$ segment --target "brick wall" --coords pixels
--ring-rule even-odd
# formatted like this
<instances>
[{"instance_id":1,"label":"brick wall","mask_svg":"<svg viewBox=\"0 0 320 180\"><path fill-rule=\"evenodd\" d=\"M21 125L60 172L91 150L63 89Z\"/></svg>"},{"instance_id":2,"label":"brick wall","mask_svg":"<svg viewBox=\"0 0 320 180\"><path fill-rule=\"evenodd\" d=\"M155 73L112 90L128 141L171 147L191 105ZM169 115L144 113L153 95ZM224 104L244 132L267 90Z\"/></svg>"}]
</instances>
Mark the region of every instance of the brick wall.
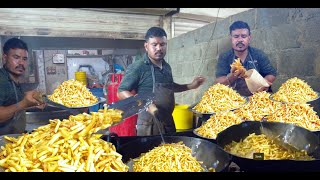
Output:
<instances>
[{"instance_id":1,"label":"brick wall","mask_svg":"<svg viewBox=\"0 0 320 180\"><path fill-rule=\"evenodd\" d=\"M169 40L166 59L172 67L175 82L180 83L190 83L196 75L202 75L207 78L207 82L198 89L180 93L176 93L176 102L180 104L192 104L198 102L202 96L203 92L205 91L212 85L215 78L215 67L219 54L231 48L229 36L229 27L231 23L237 20L242 20L248 23L251 29L252 35L251 46L262 49L269 57L273 65L278 70L278 75L276 80L273 85L274 92L278 89L282 83L288 79L296 76L305 80L315 91L320 91L320 85L319 81L320 73L320 35L317 33L320 28L320 8L256 8L227 18L217 22L214 22L203 27L179 36Z\"/></svg>"}]
</instances>

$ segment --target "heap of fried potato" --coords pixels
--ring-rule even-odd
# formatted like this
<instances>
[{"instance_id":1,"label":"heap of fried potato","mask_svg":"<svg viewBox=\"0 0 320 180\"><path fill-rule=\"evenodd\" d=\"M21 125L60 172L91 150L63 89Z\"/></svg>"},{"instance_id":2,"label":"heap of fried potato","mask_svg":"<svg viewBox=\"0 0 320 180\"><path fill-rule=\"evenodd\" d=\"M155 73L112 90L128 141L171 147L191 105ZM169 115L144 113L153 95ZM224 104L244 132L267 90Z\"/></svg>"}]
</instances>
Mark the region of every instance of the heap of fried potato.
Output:
<instances>
[{"instance_id":1,"label":"heap of fried potato","mask_svg":"<svg viewBox=\"0 0 320 180\"><path fill-rule=\"evenodd\" d=\"M249 103L242 107L234 111L235 114L240 117L244 120L262 120L266 115L273 114L278 110L281 109L281 104L280 102L276 102L269 99L270 95L271 94L265 91L261 91L252 95L249 99Z\"/></svg>"},{"instance_id":2,"label":"heap of fried potato","mask_svg":"<svg viewBox=\"0 0 320 180\"><path fill-rule=\"evenodd\" d=\"M89 106L98 102L98 98L91 93L86 87L85 85L84 85L80 82L73 79L65 81L55 89L52 95L48 96L48 98L52 101L65 106L70 107L82 107Z\"/></svg>"},{"instance_id":3,"label":"heap of fried potato","mask_svg":"<svg viewBox=\"0 0 320 180\"><path fill-rule=\"evenodd\" d=\"M101 129L110 127L114 120L118 122L122 112L114 110L106 110L103 112L92 112L91 115L85 113L74 116L70 116L69 119L60 120L58 119L50 120L50 124L37 128L30 134L24 134L16 138L5 136L5 138L8 142L5 146L1 146L0 159L0 166L7 172L126 172L129 168L122 161L122 155L117 153L113 144L100 139L100 135L94 133Z\"/></svg>"},{"instance_id":4,"label":"heap of fried potato","mask_svg":"<svg viewBox=\"0 0 320 180\"><path fill-rule=\"evenodd\" d=\"M225 150L234 155L235 155L246 158L253 159L253 154L256 153L263 153L264 155L264 160L283 160L287 159L294 160L313 160L314 158L308 155L306 151L302 150L303 151L297 151L299 150L294 151L290 149L286 149L281 146L275 142L274 141L273 139L269 139L266 135L263 134L257 135L254 133L252 133L244 139L239 142L232 141L231 143L226 145L224 148Z\"/></svg>"},{"instance_id":5,"label":"heap of fried potato","mask_svg":"<svg viewBox=\"0 0 320 180\"><path fill-rule=\"evenodd\" d=\"M282 107L273 113L266 116L267 121L278 122L295 124L296 125L307 129L313 131L319 131L320 129L320 120L318 115L317 114L309 104L304 104L293 103L289 104L283 104Z\"/></svg>"},{"instance_id":6,"label":"heap of fried potato","mask_svg":"<svg viewBox=\"0 0 320 180\"><path fill-rule=\"evenodd\" d=\"M219 133L224 130L230 126L241 123L242 122L241 118L240 118L231 111L226 111L228 112L221 112L211 116L207 121L194 131L200 136L212 139L216 139L216 138L218 134Z\"/></svg>"},{"instance_id":7,"label":"heap of fried potato","mask_svg":"<svg viewBox=\"0 0 320 180\"><path fill-rule=\"evenodd\" d=\"M238 108L245 104L247 100L243 97L241 95L231 88L223 84L218 83L212 86L205 92L200 101L193 109L198 112L203 113L214 113L233 109Z\"/></svg>"},{"instance_id":8,"label":"heap of fried potato","mask_svg":"<svg viewBox=\"0 0 320 180\"><path fill-rule=\"evenodd\" d=\"M300 79L296 77L289 79L284 83L282 84L277 92L272 95L272 97L274 100L287 103L292 102L305 103L314 99L318 98L318 94L303 80Z\"/></svg>"},{"instance_id":9,"label":"heap of fried potato","mask_svg":"<svg viewBox=\"0 0 320 180\"><path fill-rule=\"evenodd\" d=\"M148 152L143 154L139 157L132 160L134 161L133 168L134 172L203 172L205 169L201 166L202 162L196 160L196 158L192 156L192 150L188 147L182 142L172 143L162 144L152 149Z\"/></svg>"}]
</instances>

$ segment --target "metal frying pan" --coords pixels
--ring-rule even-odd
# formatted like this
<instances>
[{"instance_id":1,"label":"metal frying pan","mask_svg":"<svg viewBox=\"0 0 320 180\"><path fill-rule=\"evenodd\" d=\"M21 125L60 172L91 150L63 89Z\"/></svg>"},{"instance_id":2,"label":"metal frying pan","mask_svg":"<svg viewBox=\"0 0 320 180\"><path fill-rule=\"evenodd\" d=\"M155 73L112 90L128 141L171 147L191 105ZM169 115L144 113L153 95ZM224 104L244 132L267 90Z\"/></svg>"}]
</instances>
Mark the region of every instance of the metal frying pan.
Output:
<instances>
[{"instance_id":1,"label":"metal frying pan","mask_svg":"<svg viewBox=\"0 0 320 180\"><path fill-rule=\"evenodd\" d=\"M62 109L67 110L74 115L76 115L83 112L81 111L85 108L86 108L99 104L101 100L100 100L99 96L98 98L97 96L98 102L95 103L88 106L72 107L68 107L64 105L54 102L49 99L47 95L43 94L45 95L42 95L43 101L52 106L57 107Z\"/></svg>"},{"instance_id":2,"label":"metal frying pan","mask_svg":"<svg viewBox=\"0 0 320 180\"><path fill-rule=\"evenodd\" d=\"M226 167L228 167L231 161L231 156L218 146L215 144L206 140L198 138L181 136L164 136L165 142L168 143L176 143L182 141L187 147L191 148L193 156L198 160L203 162L204 166L208 169L214 167L216 172L220 172L226 170ZM162 142L161 136L142 136L137 139L123 145L118 148L117 152L122 153L123 162L127 163L129 167L129 171L132 171L132 159L139 157L141 153L145 153L157 146L159 146Z\"/></svg>"},{"instance_id":3,"label":"metal frying pan","mask_svg":"<svg viewBox=\"0 0 320 180\"><path fill-rule=\"evenodd\" d=\"M316 160L257 160L242 157L232 154L232 161L239 165L241 170L248 171L319 171L320 163L319 139L317 135L308 130L301 127L290 124L275 122L244 121L246 122L235 125L229 127L223 131L219 133L216 139L217 143L220 147L224 147L233 141L238 142L242 139L246 138L250 133L262 134L261 127L263 122L263 128L268 128L268 131L270 131L277 136L285 133L287 137L287 142L295 147L299 149L303 149L307 151L309 155L313 156Z\"/></svg>"}]
</instances>

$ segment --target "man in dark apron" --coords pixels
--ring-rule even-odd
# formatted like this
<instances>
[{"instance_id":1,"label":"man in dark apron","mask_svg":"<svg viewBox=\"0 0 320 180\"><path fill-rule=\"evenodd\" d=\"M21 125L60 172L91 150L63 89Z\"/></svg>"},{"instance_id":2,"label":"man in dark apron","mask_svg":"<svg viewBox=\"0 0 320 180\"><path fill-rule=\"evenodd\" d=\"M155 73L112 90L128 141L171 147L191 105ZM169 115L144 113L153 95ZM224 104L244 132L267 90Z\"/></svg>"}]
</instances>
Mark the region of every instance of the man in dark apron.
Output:
<instances>
[{"instance_id":1,"label":"man in dark apron","mask_svg":"<svg viewBox=\"0 0 320 180\"><path fill-rule=\"evenodd\" d=\"M257 70L265 80L269 83L270 87L260 90L265 90L271 92L271 86L273 82L276 78L276 71L270 62L270 61L264 52L259 49L251 47L249 45L251 38L250 28L246 22L240 21L235 21L230 27L230 34L232 45L232 49L220 55L218 61L216 68L216 76L215 83L219 83L231 86L234 89L242 96L251 96L252 94L249 90L245 81L244 76L245 71L236 71L235 69L231 69L230 65L234 62L235 59L240 58L242 65L247 69L245 70L253 69Z\"/></svg>"},{"instance_id":2,"label":"man in dark apron","mask_svg":"<svg viewBox=\"0 0 320 180\"><path fill-rule=\"evenodd\" d=\"M26 43L21 40L16 38L12 38L7 41L4 45L3 50L3 54L2 58L3 68L0 69L0 135L9 134L15 134L24 133L26 126L26 120L25 109L30 107L37 106L43 108L44 104L41 100L37 100L35 97L38 95L38 91L29 91L23 94L21 87L19 83L19 77L22 76L25 71L27 65L28 53L28 49Z\"/></svg>"},{"instance_id":3,"label":"man in dark apron","mask_svg":"<svg viewBox=\"0 0 320 180\"><path fill-rule=\"evenodd\" d=\"M138 115L137 128L137 135L140 136L157 135L160 133L174 133L176 130L172 115L175 105L174 92L180 92L198 88L206 80L202 77L195 77L192 83L182 85L178 84L173 81L171 66L163 59L166 54L167 42L167 36L164 30L158 27L152 27L147 32L145 38L146 41L144 45L146 52L142 60L136 60L133 64L129 65L118 89L118 96L120 100L133 96L129 91L135 90L139 94L150 94L152 91L155 95L155 99L154 103L158 110L156 116L159 121L156 121L154 117L147 111L142 112Z\"/></svg>"}]
</instances>

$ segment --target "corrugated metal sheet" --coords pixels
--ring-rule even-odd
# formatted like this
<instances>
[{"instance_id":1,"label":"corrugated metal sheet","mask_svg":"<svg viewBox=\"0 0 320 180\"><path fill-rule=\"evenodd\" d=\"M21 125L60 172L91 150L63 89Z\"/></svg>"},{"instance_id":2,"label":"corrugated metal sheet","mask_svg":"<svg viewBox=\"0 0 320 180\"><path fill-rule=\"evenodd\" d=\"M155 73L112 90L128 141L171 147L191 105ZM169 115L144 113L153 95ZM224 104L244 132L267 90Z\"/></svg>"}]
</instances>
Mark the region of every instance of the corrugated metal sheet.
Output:
<instances>
[{"instance_id":1,"label":"corrugated metal sheet","mask_svg":"<svg viewBox=\"0 0 320 180\"><path fill-rule=\"evenodd\" d=\"M29 36L69 37L80 37L101 38L124 39L143 39L146 30L152 26L160 26L160 17L156 15L143 15L119 13L101 12L77 9L59 8L0 8L0 35Z\"/></svg>"},{"instance_id":2,"label":"corrugated metal sheet","mask_svg":"<svg viewBox=\"0 0 320 180\"><path fill-rule=\"evenodd\" d=\"M174 17L172 23L172 33L173 37L175 37L185 33L196 29L208 24L208 22L204 22L197 20L193 20L176 17Z\"/></svg>"}]
</instances>

